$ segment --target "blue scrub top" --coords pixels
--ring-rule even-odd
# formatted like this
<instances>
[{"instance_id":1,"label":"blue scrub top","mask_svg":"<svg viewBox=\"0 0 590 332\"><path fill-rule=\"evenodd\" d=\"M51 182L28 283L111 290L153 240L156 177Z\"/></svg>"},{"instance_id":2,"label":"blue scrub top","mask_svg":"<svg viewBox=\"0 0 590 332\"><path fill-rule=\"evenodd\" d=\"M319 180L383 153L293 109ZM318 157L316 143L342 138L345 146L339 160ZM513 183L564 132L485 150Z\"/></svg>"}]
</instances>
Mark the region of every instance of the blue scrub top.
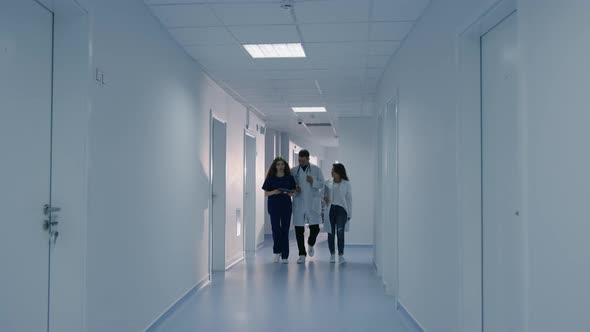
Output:
<instances>
[{"instance_id":1,"label":"blue scrub top","mask_svg":"<svg viewBox=\"0 0 590 332\"><path fill-rule=\"evenodd\" d=\"M272 191L276 189L280 189L295 190L296 187L295 178L291 175L280 177L267 177L263 185L262 189L266 191ZM277 194L279 195L268 196L268 207L272 208L276 206L280 206L291 205L291 197L286 194Z\"/></svg>"}]
</instances>

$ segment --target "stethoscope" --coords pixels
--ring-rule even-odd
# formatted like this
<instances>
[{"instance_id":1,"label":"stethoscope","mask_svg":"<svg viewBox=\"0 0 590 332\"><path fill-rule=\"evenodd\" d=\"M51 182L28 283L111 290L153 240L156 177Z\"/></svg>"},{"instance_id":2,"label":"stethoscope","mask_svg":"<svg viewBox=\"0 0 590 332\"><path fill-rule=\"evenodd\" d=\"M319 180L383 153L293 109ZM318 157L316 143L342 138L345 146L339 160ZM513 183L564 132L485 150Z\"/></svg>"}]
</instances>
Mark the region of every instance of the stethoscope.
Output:
<instances>
[{"instance_id":1,"label":"stethoscope","mask_svg":"<svg viewBox=\"0 0 590 332\"><path fill-rule=\"evenodd\" d=\"M306 174L311 173L311 169L310 165L308 165L306 170L305 171ZM298 177L299 175L299 173L301 169L301 166L298 166L297 175Z\"/></svg>"},{"instance_id":2,"label":"stethoscope","mask_svg":"<svg viewBox=\"0 0 590 332\"><path fill-rule=\"evenodd\" d=\"M299 185L299 177L300 171L302 167L300 166L298 166L298 169L296 175L297 175L296 178L297 185ZM303 171L307 174L311 175L311 165L308 164L307 169Z\"/></svg>"}]
</instances>

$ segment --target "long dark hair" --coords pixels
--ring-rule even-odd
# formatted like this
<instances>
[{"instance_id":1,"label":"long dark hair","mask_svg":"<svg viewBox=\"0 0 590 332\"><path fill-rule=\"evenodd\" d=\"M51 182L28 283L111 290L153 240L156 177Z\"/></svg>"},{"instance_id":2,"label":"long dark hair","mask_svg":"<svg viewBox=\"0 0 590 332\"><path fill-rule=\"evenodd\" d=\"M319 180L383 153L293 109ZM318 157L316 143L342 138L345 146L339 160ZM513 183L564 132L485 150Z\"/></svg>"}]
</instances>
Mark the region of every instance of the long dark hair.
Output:
<instances>
[{"instance_id":1,"label":"long dark hair","mask_svg":"<svg viewBox=\"0 0 590 332\"><path fill-rule=\"evenodd\" d=\"M344 165L340 163L336 163L334 164L333 165L333 171L341 177L339 178L345 179L343 180L349 181L349 179L347 175L346 170Z\"/></svg>"},{"instance_id":2,"label":"long dark hair","mask_svg":"<svg viewBox=\"0 0 590 332\"><path fill-rule=\"evenodd\" d=\"M281 161L283 162L285 166L284 171L285 176L289 176L290 174L290 168L288 163L285 159L281 157L276 157L278 158L275 158L267 173L267 177L276 177L277 175L277 169L276 167L278 162Z\"/></svg>"}]
</instances>

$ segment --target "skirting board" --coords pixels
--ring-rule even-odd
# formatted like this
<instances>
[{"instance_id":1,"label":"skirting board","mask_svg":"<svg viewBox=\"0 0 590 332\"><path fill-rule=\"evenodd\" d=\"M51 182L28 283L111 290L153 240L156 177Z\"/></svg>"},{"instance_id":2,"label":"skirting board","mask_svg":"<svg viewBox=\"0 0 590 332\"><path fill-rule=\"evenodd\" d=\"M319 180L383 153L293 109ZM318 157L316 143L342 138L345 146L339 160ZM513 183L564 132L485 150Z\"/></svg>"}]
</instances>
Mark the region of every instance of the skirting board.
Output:
<instances>
[{"instance_id":1,"label":"skirting board","mask_svg":"<svg viewBox=\"0 0 590 332\"><path fill-rule=\"evenodd\" d=\"M226 271L228 271L230 270L245 259L245 258L244 254L243 256L236 259L226 267Z\"/></svg>"},{"instance_id":2,"label":"skirting board","mask_svg":"<svg viewBox=\"0 0 590 332\"><path fill-rule=\"evenodd\" d=\"M361 244L345 244L345 246L353 248L368 249L370 249L374 247L373 245Z\"/></svg>"},{"instance_id":3,"label":"skirting board","mask_svg":"<svg viewBox=\"0 0 590 332\"><path fill-rule=\"evenodd\" d=\"M408 311L403 304L399 301L398 302L398 312L399 312L403 322L410 330L410 331L421 332L426 332L425 330L417 321Z\"/></svg>"},{"instance_id":4,"label":"skirting board","mask_svg":"<svg viewBox=\"0 0 590 332\"><path fill-rule=\"evenodd\" d=\"M169 306L165 311L144 330L146 332L155 332L184 302L207 286L210 282L210 277L208 274L206 277L190 289L176 301Z\"/></svg>"}]
</instances>

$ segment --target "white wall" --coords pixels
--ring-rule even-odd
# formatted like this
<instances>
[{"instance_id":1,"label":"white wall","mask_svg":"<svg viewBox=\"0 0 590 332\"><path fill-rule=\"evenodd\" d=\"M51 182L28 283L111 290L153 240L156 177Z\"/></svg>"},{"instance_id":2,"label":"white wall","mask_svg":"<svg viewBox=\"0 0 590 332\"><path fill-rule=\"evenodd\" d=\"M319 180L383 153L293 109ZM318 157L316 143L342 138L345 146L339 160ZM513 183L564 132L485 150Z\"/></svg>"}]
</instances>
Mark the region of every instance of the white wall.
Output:
<instances>
[{"instance_id":1,"label":"white wall","mask_svg":"<svg viewBox=\"0 0 590 332\"><path fill-rule=\"evenodd\" d=\"M374 209L374 204L375 184L371 177L374 173L373 161L375 156L374 145L375 138L374 131L374 122L372 118L340 118L340 133L339 161L345 166L352 185L353 197L353 208L350 231L346 236L346 244L373 245Z\"/></svg>"},{"instance_id":2,"label":"white wall","mask_svg":"<svg viewBox=\"0 0 590 332\"><path fill-rule=\"evenodd\" d=\"M89 1L92 37L93 64L104 71L107 85L93 85L91 100L92 108L90 122L88 207L86 323L88 331L137 331L145 328L185 292L207 276L208 242L208 223L206 219L209 195L209 109L228 120L228 247L227 254L229 260L242 255L242 238L236 237L235 208L242 208L243 188L243 135L246 117L245 108L226 94L200 70L199 66L176 45L141 1Z\"/></svg>"},{"instance_id":3,"label":"white wall","mask_svg":"<svg viewBox=\"0 0 590 332\"><path fill-rule=\"evenodd\" d=\"M320 158L321 159L323 164L322 166L322 170L325 178L327 179L331 178L331 174L332 166L335 162L335 161L339 161L339 150L338 148L328 147L330 148L325 148L324 153Z\"/></svg>"},{"instance_id":4,"label":"white wall","mask_svg":"<svg viewBox=\"0 0 590 332\"><path fill-rule=\"evenodd\" d=\"M256 240L256 244L260 245L264 242L265 226L266 206L264 192L259 188L262 188L266 175L266 136L260 133L260 127L266 126L265 122L258 116L251 113L250 116L250 128L255 131L256 137Z\"/></svg>"},{"instance_id":5,"label":"white wall","mask_svg":"<svg viewBox=\"0 0 590 332\"><path fill-rule=\"evenodd\" d=\"M281 140L281 134L275 130L267 128L265 134L265 161L264 178L266 177L266 173L272 164L273 160L280 154L281 146L280 142ZM270 218L270 216L267 211L267 200L268 199L264 198L264 209L263 211L264 215L264 234L272 234L272 228ZM260 191L264 197L264 193L262 190L262 184L256 188L261 190Z\"/></svg>"},{"instance_id":6,"label":"white wall","mask_svg":"<svg viewBox=\"0 0 590 332\"><path fill-rule=\"evenodd\" d=\"M237 210L240 210L240 219L243 226L243 188L244 174L243 170L244 150L244 130L246 123L246 108L217 87L219 90L219 95L222 99L212 109L214 114L223 120L227 122L227 153L226 184L228 188L233 188L233 190L228 190L226 194L226 262L232 263L243 257L243 231L239 236L237 232Z\"/></svg>"},{"instance_id":7,"label":"white wall","mask_svg":"<svg viewBox=\"0 0 590 332\"><path fill-rule=\"evenodd\" d=\"M590 24L588 18L590 3L585 1L520 0L519 5L520 38L524 55L522 59L525 93L524 106L527 112L528 136L528 168L528 228L530 283L529 294L529 332L568 331L588 331L590 327L590 317L587 310L590 306L590 254L588 200L590 196L590 175L588 168L590 157L587 152L590 135L587 125L590 121L588 110L588 78L590 74L590 63L587 56L590 50L587 37L590 33Z\"/></svg>"},{"instance_id":8,"label":"white wall","mask_svg":"<svg viewBox=\"0 0 590 332\"><path fill-rule=\"evenodd\" d=\"M312 163L317 164L316 160L320 160L325 153L325 148L313 140L313 137L301 137L293 135L288 135L289 145L289 156L293 156L293 151L299 151L306 148L310 153L310 157ZM290 166L293 167L298 166L298 160L291 158L290 162ZM284 151L280 151L286 159L288 157ZM324 178L328 175L324 174Z\"/></svg>"},{"instance_id":9,"label":"white wall","mask_svg":"<svg viewBox=\"0 0 590 332\"><path fill-rule=\"evenodd\" d=\"M427 331L477 331L481 300L476 295L481 293L476 282L473 288L464 290L460 284L470 282L461 279L460 232L459 213L457 199L457 118L456 111L459 88L456 61L457 35L469 20L474 18L489 0L451 0L447 1L433 1L423 17L417 24L388 67L379 86L376 102L377 109L383 109L387 101L394 97L399 87L399 295L399 300ZM464 292L474 295L464 304L460 298ZM467 252L477 252L480 248L462 248ZM463 327L463 319L468 321L470 317L476 317ZM476 233L465 236L481 236Z\"/></svg>"},{"instance_id":10,"label":"white wall","mask_svg":"<svg viewBox=\"0 0 590 332\"><path fill-rule=\"evenodd\" d=\"M479 262L476 258L480 253L478 205L471 197L478 197L478 172L465 168L476 162L470 157L477 154L478 131L459 126L478 125L478 116L457 113L457 105L463 103L462 89L473 84L464 80L457 63L457 35L496 1L451 0L433 2L387 69L379 88L376 107L382 107L399 87L400 115L400 300L427 331L480 331L481 308ZM586 286L590 276L589 245L586 200L590 193L590 177L585 166L590 162L588 155L583 153L590 137L585 125L588 121L586 84L590 69L586 56L590 49L585 39L590 30L587 18L590 4L584 1L517 0L521 55L521 109L525 120L522 133L525 143L523 155L527 160L524 167L526 232L528 244L528 260L522 263L528 267L528 331L587 331L590 321L585 311L590 305L590 289Z\"/></svg>"}]
</instances>

